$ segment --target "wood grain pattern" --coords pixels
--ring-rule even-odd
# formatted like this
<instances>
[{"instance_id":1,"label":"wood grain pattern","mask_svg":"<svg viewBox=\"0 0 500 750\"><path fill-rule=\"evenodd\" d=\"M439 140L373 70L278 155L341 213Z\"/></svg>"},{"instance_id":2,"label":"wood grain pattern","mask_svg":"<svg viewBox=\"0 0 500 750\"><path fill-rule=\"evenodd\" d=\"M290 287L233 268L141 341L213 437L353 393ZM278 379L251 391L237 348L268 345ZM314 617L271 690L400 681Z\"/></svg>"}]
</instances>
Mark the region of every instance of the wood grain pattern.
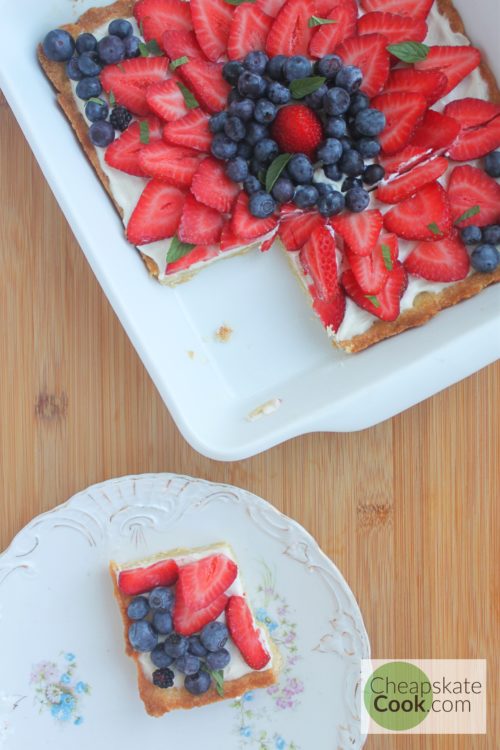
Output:
<instances>
[{"instance_id":1,"label":"wood grain pattern","mask_svg":"<svg viewBox=\"0 0 500 750\"><path fill-rule=\"evenodd\" d=\"M498 746L499 720L500 544L499 494L500 481L499 440L500 364L491 367L392 420L357 435L316 434L296 439L252 459L231 464L215 463L196 454L182 439L94 278L46 184L5 101L0 96L0 316L0 451L1 471L0 550L34 515L53 507L89 484L128 473L168 470L233 483L265 497L312 532L345 575L359 601L376 657L489 658L489 733L487 737L371 737L367 749L489 750Z\"/></svg>"}]
</instances>

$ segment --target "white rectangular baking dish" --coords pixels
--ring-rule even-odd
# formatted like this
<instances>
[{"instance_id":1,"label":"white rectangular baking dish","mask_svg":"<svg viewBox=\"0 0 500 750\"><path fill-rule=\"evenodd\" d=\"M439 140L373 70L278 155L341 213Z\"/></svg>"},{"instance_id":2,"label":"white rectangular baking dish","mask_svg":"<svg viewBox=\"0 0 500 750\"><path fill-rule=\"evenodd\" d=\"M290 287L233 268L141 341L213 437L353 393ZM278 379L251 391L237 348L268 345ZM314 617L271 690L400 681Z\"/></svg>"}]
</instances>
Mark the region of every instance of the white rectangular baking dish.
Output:
<instances>
[{"instance_id":1,"label":"white rectangular baking dish","mask_svg":"<svg viewBox=\"0 0 500 750\"><path fill-rule=\"evenodd\" d=\"M423 327L396 337L358 355L347 355L332 349L281 253L276 250L263 254L256 252L221 263L202 271L193 281L171 290L150 279L138 255L123 238L121 221L78 145L68 122L56 104L53 90L38 65L34 47L49 29L75 19L91 5L105 5L107 0L24 0L20 4L0 0L3 34L0 49L0 85L19 122L93 270L186 440L198 451L217 460L234 460L251 456L296 435L314 431L358 431L385 420L493 362L500 356L500 290L497 286L445 312ZM473 41L486 52L492 68L500 79L500 59L497 42L500 14L499 0L455 0ZM272 400L274 409L251 422L246 417L259 406ZM214 332L224 323L234 331L226 344L215 339Z\"/></svg>"}]
</instances>

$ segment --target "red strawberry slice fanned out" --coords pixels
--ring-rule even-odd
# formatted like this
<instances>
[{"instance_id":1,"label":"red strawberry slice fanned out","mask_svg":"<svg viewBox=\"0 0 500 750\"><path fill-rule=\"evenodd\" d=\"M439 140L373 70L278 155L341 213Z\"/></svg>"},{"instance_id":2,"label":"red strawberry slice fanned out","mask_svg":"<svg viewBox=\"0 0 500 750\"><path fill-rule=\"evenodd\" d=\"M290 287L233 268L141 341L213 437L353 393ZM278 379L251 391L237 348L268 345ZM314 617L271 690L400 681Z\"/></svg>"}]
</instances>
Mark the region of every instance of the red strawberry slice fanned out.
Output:
<instances>
[{"instance_id":1,"label":"red strawberry slice fanned out","mask_svg":"<svg viewBox=\"0 0 500 750\"><path fill-rule=\"evenodd\" d=\"M312 278L314 286L315 295L326 302L338 294L338 278L335 240L332 232L325 226L319 226L312 233L310 237L300 252L300 257L303 268Z\"/></svg>"},{"instance_id":2,"label":"red strawberry slice fanned out","mask_svg":"<svg viewBox=\"0 0 500 750\"><path fill-rule=\"evenodd\" d=\"M455 118L460 124L461 130L448 152L449 157L457 161L466 161L484 156L500 146L500 106L488 101L472 98L452 101L444 110L446 115Z\"/></svg>"},{"instance_id":3,"label":"red strawberry slice fanned out","mask_svg":"<svg viewBox=\"0 0 500 750\"><path fill-rule=\"evenodd\" d=\"M336 217L332 220L332 224L336 233L340 234L352 253L364 256L369 256L378 241L383 225L383 216L379 210L368 210L361 213L344 213Z\"/></svg>"},{"instance_id":4,"label":"red strawberry slice fanned out","mask_svg":"<svg viewBox=\"0 0 500 750\"><path fill-rule=\"evenodd\" d=\"M269 56L283 54L288 56L299 55L307 55L313 31L308 24L310 19L315 13L314 0L287 0L274 20L266 42L266 51Z\"/></svg>"},{"instance_id":5,"label":"red strawberry slice fanned out","mask_svg":"<svg viewBox=\"0 0 500 750\"><path fill-rule=\"evenodd\" d=\"M199 164L200 154L193 150L179 146L173 146L162 141L158 141L145 146L139 154L139 162L141 167L147 175L181 188L189 188Z\"/></svg>"},{"instance_id":6,"label":"red strawberry slice fanned out","mask_svg":"<svg viewBox=\"0 0 500 750\"><path fill-rule=\"evenodd\" d=\"M151 180L146 186L129 220L126 233L127 239L134 245L143 245L175 236L181 216L186 196L185 192L173 186L158 180Z\"/></svg>"},{"instance_id":7,"label":"red strawberry slice fanned out","mask_svg":"<svg viewBox=\"0 0 500 750\"><path fill-rule=\"evenodd\" d=\"M227 99L228 95L231 90L231 86L223 79L222 74L223 63L218 63L206 62L202 60L194 60L181 66L178 70L190 90L194 95L198 102L211 112L214 113L224 110L227 106Z\"/></svg>"},{"instance_id":8,"label":"red strawberry slice fanned out","mask_svg":"<svg viewBox=\"0 0 500 750\"><path fill-rule=\"evenodd\" d=\"M139 161L139 153L145 146L141 139L140 123L134 122L106 149L104 158L107 164L128 174L145 177L147 176L144 172ZM149 135L149 142L157 141L161 139L162 129L160 121L154 117L149 117L144 121L148 123Z\"/></svg>"},{"instance_id":9,"label":"red strawberry slice fanned out","mask_svg":"<svg viewBox=\"0 0 500 750\"><path fill-rule=\"evenodd\" d=\"M397 203L404 200L412 195L425 185L433 182L443 175L448 170L448 162L446 158L442 157L437 157L415 167L401 176L381 183L377 189L376 196L379 201L390 204Z\"/></svg>"},{"instance_id":10,"label":"red strawberry slice fanned out","mask_svg":"<svg viewBox=\"0 0 500 750\"><path fill-rule=\"evenodd\" d=\"M100 78L104 90L108 95L111 90L118 104L125 106L136 115L144 116L150 113L146 97L148 87L170 77L168 67L169 61L164 57L154 57L146 58L140 57L123 61L118 65L107 66L101 71Z\"/></svg>"},{"instance_id":11,"label":"red strawberry slice fanned out","mask_svg":"<svg viewBox=\"0 0 500 750\"><path fill-rule=\"evenodd\" d=\"M470 73L479 66L481 59L481 55L478 49L471 46L432 46L425 60L417 62L414 67L418 70L439 69L447 76L448 83L442 95L445 96L449 93Z\"/></svg>"},{"instance_id":12,"label":"red strawberry slice fanned out","mask_svg":"<svg viewBox=\"0 0 500 750\"><path fill-rule=\"evenodd\" d=\"M446 191L439 183L435 182L423 187L413 196L398 204L384 215L384 228L400 237L413 240L432 240L441 239L449 236L452 227L450 207Z\"/></svg>"},{"instance_id":13,"label":"red strawberry slice fanned out","mask_svg":"<svg viewBox=\"0 0 500 750\"><path fill-rule=\"evenodd\" d=\"M415 93L423 95L427 100L429 106L436 102L441 97L447 86L447 79L445 74L438 70L433 70L419 71L412 68L399 68L392 71L384 89L384 93L403 92L409 91Z\"/></svg>"},{"instance_id":14,"label":"red strawberry slice fanned out","mask_svg":"<svg viewBox=\"0 0 500 750\"><path fill-rule=\"evenodd\" d=\"M191 243L197 245L206 245L219 243L224 223L224 217L216 210L200 202L190 193L186 198L178 231L179 239L183 242Z\"/></svg>"},{"instance_id":15,"label":"red strawberry slice fanned out","mask_svg":"<svg viewBox=\"0 0 500 750\"><path fill-rule=\"evenodd\" d=\"M428 105L424 95L408 92L395 92L375 97L371 103L371 107L381 110L386 116L386 127L378 137L383 151L387 155L395 154L407 145L423 117Z\"/></svg>"},{"instance_id":16,"label":"red strawberry slice fanned out","mask_svg":"<svg viewBox=\"0 0 500 750\"><path fill-rule=\"evenodd\" d=\"M276 17L286 1L287 0L257 0L256 6L267 15L272 18Z\"/></svg>"},{"instance_id":17,"label":"red strawberry slice fanned out","mask_svg":"<svg viewBox=\"0 0 500 750\"><path fill-rule=\"evenodd\" d=\"M195 264L205 262L214 258L219 254L217 245L211 245L207 246L196 246L188 253L179 259L168 264L166 268L166 274L169 275L188 269Z\"/></svg>"},{"instance_id":18,"label":"red strawberry slice fanned out","mask_svg":"<svg viewBox=\"0 0 500 750\"><path fill-rule=\"evenodd\" d=\"M358 284L352 270L346 270L342 276L342 284L347 294L358 306L384 321L393 322L399 317L401 298L406 290L408 283L408 278L406 270L399 261L396 261L392 270L388 275L384 287L375 295L367 295Z\"/></svg>"},{"instance_id":19,"label":"red strawberry slice fanned out","mask_svg":"<svg viewBox=\"0 0 500 750\"><path fill-rule=\"evenodd\" d=\"M228 598L224 593L220 595L205 608L194 610L186 606L183 597L177 593L173 614L173 623L176 632L184 636L189 636L198 632L207 624L215 620L220 616L227 606Z\"/></svg>"},{"instance_id":20,"label":"red strawberry slice fanned out","mask_svg":"<svg viewBox=\"0 0 500 750\"><path fill-rule=\"evenodd\" d=\"M455 167L451 175L448 187L448 194L451 207L452 218L458 227L463 228L470 225L485 226L500 222L500 186L496 181L481 170L470 165L464 165ZM458 222L465 212L476 206L480 208L479 213L468 219Z\"/></svg>"},{"instance_id":21,"label":"red strawberry slice fanned out","mask_svg":"<svg viewBox=\"0 0 500 750\"><path fill-rule=\"evenodd\" d=\"M457 120L445 114L441 114L431 109L426 112L426 113L421 123L415 132L410 142L410 145L432 150L437 151L450 145L456 138L460 130L460 125Z\"/></svg>"},{"instance_id":22,"label":"red strawberry slice fanned out","mask_svg":"<svg viewBox=\"0 0 500 750\"><path fill-rule=\"evenodd\" d=\"M165 121L174 121L182 118L186 116L190 110L188 109L177 78L171 78L171 79L154 84L149 87L146 94L147 103L151 110Z\"/></svg>"},{"instance_id":23,"label":"red strawberry slice fanned out","mask_svg":"<svg viewBox=\"0 0 500 750\"><path fill-rule=\"evenodd\" d=\"M190 6L180 0L139 0L134 7L134 15L142 31L146 41L156 40L159 45L161 45L164 32L168 30L182 30L189 31L193 28L191 19Z\"/></svg>"},{"instance_id":24,"label":"red strawberry slice fanned out","mask_svg":"<svg viewBox=\"0 0 500 750\"><path fill-rule=\"evenodd\" d=\"M244 58L249 51L264 50L266 41L273 22L271 17L267 15L255 5L244 3L234 10L234 14L229 33L227 48L227 55L230 60L236 60Z\"/></svg>"},{"instance_id":25,"label":"red strawberry slice fanned out","mask_svg":"<svg viewBox=\"0 0 500 750\"><path fill-rule=\"evenodd\" d=\"M380 34L368 34L361 36L354 36L335 47L335 53L341 57L345 65L352 65L360 68L363 74L363 81L361 85L361 91L371 98L382 91L389 75L390 67L390 58L387 48L387 39Z\"/></svg>"},{"instance_id":26,"label":"red strawberry slice fanned out","mask_svg":"<svg viewBox=\"0 0 500 750\"><path fill-rule=\"evenodd\" d=\"M242 240L255 239L272 231L277 226L277 219L274 215L263 219L254 217L250 212L248 206L250 197L241 191L234 207L230 227L232 232Z\"/></svg>"},{"instance_id":27,"label":"red strawberry slice fanned out","mask_svg":"<svg viewBox=\"0 0 500 750\"><path fill-rule=\"evenodd\" d=\"M190 4L193 26L199 45L209 60L216 61L226 52L228 36L234 11L234 7L222 0L191 0Z\"/></svg>"},{"instance_id":28,"label":"red strawberry slice fanned out","mask_svg":"<svg viewBox=\"0 0 500 750\"><path fill-rule=\"evenodd\" d=\"M167 123L163 131L163 139L168 143L184 146L203 152L209 152L212 139L212 135L209 129L209 116L200 109L192 110L182 118L175 121Z\"/></svg>"},{"instance_id":29,"label":"red strawberry slice fanned out","mask_svg":"<svg viewBox=\"0 0 500 750\"><path fill-rule=\"evenodd\" d=\"M379 11L389 12L400 15L409 16L417 20L426 19L435 0L361 0L360 5L366 12Z\"/></svg>"},{"instance_id":30,"label":"red strawberry slice fanned out","mask_svg":"<svg viewBox=\"0 0 500 750\"><path fill-rule=\"evenodd\" d=\"M123 594L130 596L134 596L148 592L158 586L170 586L174 584L178 577L178 567L176 561L171 559L158 562L146 567L142 567L131 569L121 571L118 576L118 587Z\"/></svg>"},{"instance_id":31,"label":"red strawberry slice fanned out","mask_svg":"<svg viewBox=\"0 0 500 750\"><path fill-rule=\"evenodd\" d=\"M392 234L382 234L374 248L369 256L362 256L352 253L348 250L346 254L352 271L358 284L365 294L376 294L384 287L390 272L393 268L398 256L398 241L396 236Z\"/></svg>"},{"instance_id":32,"label":"red strawberry slice fanned out","mask_svg":"<svg viewBox=\"0 0 500 750\"><path fill-rule=\"evenodd\" d=\"M191 187L191 191L198 201L216 210L220 213L229 213L240 191L239 185L228 178L225 172L224 164L220 161L209 156L201 162L193 179Z\"/></svg>"},{"instance_id":33,"label":"red strawberry slice fanned out","mask_svg":"<svg viewBox=\"0 0 500 750\"><path fill-rule=\"evenodd\" d=\"M330 13L336 8L346 6L350 8L352 13L354 10L358 15L358 7L357 0L315 0L314 4L315 8L315 16L322 18L328 18Z\"/></svg>"},{"instance_id":34,"label":"red strawberry slice fanned out","mask_svg":"<svg viewBox=\"0 0 500 750\"><path fill-rule=\"evenodd\" d=\"M403 173L408 171L432 155L432 149L409 144L392 156L388 156L382 155L379 159L380 164L385 168L386 175L397 173Z\"/></svg>"},{"instance_id":35,"label":"red strawberry slice fanned out","mask_svg":"<svg viewBox=\"0 0 500 750\"><path fill-rule=\"evenodd\" d=\"M382 34L386 37L388 44L396 44L405 41L411 41L422 42L425 38L427 34L427 25L424 19L415 19L409 16L405 16L387 12L370 12L360 17L357 23L357 30L359 35L374 33Z\"/></svg>"},{"instance_id":36,"label":"red strawberry slice fanned out","mask_svg":"<svg viewBox=\"0 0 500 750\"><path fill-rule=\"evenodd\" d=\"M226 251L241 246L242 242L241 238L236 235L231 228L231 220L229 219L225 224L223 228L220 240L220 247L221 251Z\"/></svg>"},{"instance_id":37,"label":"red strawberry slice fanned out","mask_svg":"<svg viewBox=\"0 0 500 750\"><path fill-rule=\"evenodd\" d=\"M419 242L405 260L404 265L408 273L417 277L436 282L452 282L462 280L468 275L470 267L470 260L466 248L455 230L450 237L434 242Z\"/></svg>"},{"instance_id":38,"label":"red strawberry slice fanned out","mask_svg":"<svg viewBox=\"0 0 500 750\"><path fill-rule=\"evenodd\" d=\"M232 584L237 577L238 567L234 561L222 553L210 555L180 567L176 595L180 596L185 606L194 611L203 609L207 607L224 593Z\"/></svg>"},{"instance_id":39,"label":"red strawberry slice fanned out","mask_svg":"<svg viewBox=\"0 0 500 750\"><path fill-rule=\"evenodd\" d=\"M349 4L343 5L342 4L334 7L326 17L336 22L317 27L314 31L311 42L309 46L309 52L312 57L320 58L326 55L338 45L341 41L350 37L356 33L357 13L357 9Z\"/></svg>"},{"instance_id":40,"label":"red strawberry slice fanned out","mask_svg":"<svg viewBox=\"0 0 500 750\"><path fill-rule=\"evenodd\" d=\"M252 614L248 605L244 597L240 596L231 596L226 609L226 620L230 635L233 641L239 650L247 664L254 670L262 670L269 662L271 657L265 648L260 638L258 629L256 628Z\"/></svg>"},{"instance_id":41,"label":"red strawberry slice fanned out","mask_svg":"<svg viewBox=\"0 0 500 750\"><path fill-rule=\"evenodd\" d=\"M296 213L289 216L283 213L282 207L282 220L277 234L288 252L300 250L317 227L324 226L325 220L316 212L309 212L300 214Z\"/></svg>"},{"instance_id":42,"label":"red strawberry slice fanned out","mask_svg":"<svg viewBox=\"0 0 500 750\"><path fill-rule=\"evenodd\" d=\"M338 332L345 315L346 303L344 291L339 288L337 294L326 301L316 297L313 300L313 308L326 329L331 329L335 332Z\"/></svg>"},{"instance_id":43,"label":"red strawberry slice fanned out","mask_svg":"<svg viewBox=\"0 0 500 750\"><path fill-rule=\"evenodd\" d=\"M198 43L195 35L193 31L177 30L170 30L163 33L162 46L167 56L172 62L183 57L188 57L189 60L198 59L207 60Z\"/></svg>"},{"instance_id":44,"label":"red strawberry slice fanned out","mask_svg":"<svg viewBox=\"0 0 500 750\"><path fill-rule=\"evenodd\" d=\"M457 120L464 130L488 123L500 115L500 105L494 103L489 101L470 97L450 102L444 109L444 114Z\"/></svg>"}]
</instances>

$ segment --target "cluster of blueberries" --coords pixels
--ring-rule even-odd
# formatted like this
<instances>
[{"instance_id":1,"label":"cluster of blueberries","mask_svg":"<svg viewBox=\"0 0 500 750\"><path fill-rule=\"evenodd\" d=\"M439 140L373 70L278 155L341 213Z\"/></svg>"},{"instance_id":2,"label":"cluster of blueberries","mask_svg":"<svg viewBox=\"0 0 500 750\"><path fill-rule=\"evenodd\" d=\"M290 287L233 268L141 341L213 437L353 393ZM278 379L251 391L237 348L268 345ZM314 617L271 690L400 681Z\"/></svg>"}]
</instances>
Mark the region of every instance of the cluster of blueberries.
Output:
<instances>
[{"instance_id":1,"label":"cluster of blueberries","mask_svg":"<svg viewBox=\"0 0 500 750\"><path fill-rule=\"evenodd\" d=\"M224 669L229 663L231 658L229 651L224 647L228 639L228 630L225 624L219 621L213 621L203 627L199 635L187 637L175 633L173 629L172 614L175 597L173 590L166 587L156 587L149 594L135 597L128 606L127 613L131 622L128 634L130 643L133 649L139 652L149 652L151 660L157 668L153 673L153 682L157 687L168 688L174 684L174 671L170 667L185 675L184 686L193 695L204 694L209 688L212 681L211 672Z\"/></svg>"},{"instance_id":2,"label":"cluster of blueberries","mask_svg":"<svg viewBox=\"0 0 500 750\"><path fill-rule=\"evenodd\" d=\"M99 41L90 33L82 33L75 41L67 31L60 29L51 30L44 39L43 50L48 59L57 62L66 62L66 71L69 78L77 83L76 93L79 98L86 101L85 115L92 124L89 130L89 137L93 144L99 147L107 147L115 138L115 130L124 131L132 121L132 114L123 106L114 107L110 115L108 103L99 97L102 92L102 86L99 75L105 65L116 64L126 59L137 57L140 53L141 40L133 34L133 28L130 22L124 19L115 19L109 24L108 34Z\"/></svg>"},{"instance_id":3,"label":"cluster of blueberries","mask_svg":"<svg viewBox=\"0 0 500 750\"><path fill-rule=\"evenodd\" d=\"M461 230L461 236L464 244L477 246L471 254L471 264L476 271L484 273L492 273L500 264L500 253L497 248L500 244L500 225L492 225L487 227L481 228L477 226L469 226Z\"/></svg>"},{"instance_id":4,"label":"cluster of blueberries","mask_svg":"<svg viewBox=\"0 0 500 750\"><path fill-rule=\"evenodd\" d=\"M377 164L365 164L365 160L371 160L380 153L381 148L377 138L386 126L384 113L370 107L369 97L359 91L363 78L361 70L354 66L344 66L340 56L330 54L313 63L305 57L279 55L269 58L263 51L249 52L243 60L227 62L222 70L225 80L233 86L228 98L228 108L212 117L209 124L213 137L211 151L216 158L227 161L227 174L233 181L242 183L250 198L249 211L258 218L270 216L279 204L292 201L301 209L316 207L321 215L327 217L339 213L345 208L354 212L361 212L369 206L369 191L363 186L373 186L384 177L384 168ZM317 149L315 163L305 154L294 154L268 194L263 187L263 178L269 165L280 153L278 143L271 136L269 128L281 107L292 102L290 83L306 78L323 77L326 81L301 100L320 117L326 138ZM315 170L321 166L328 181L315 181Z\"/></svg>"}]
</instances>

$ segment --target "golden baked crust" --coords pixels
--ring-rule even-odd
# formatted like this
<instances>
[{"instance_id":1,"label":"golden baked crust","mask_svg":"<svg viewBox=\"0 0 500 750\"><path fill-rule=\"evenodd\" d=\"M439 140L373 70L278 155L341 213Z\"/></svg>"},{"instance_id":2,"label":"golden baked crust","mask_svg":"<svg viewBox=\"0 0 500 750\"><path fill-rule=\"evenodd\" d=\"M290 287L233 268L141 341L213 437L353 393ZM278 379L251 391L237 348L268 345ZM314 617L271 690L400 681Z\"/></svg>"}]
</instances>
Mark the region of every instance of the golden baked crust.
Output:
<instances>
[{"instance_id":1,"label":"golden baked crust","mask_svg":"<svg viewBox=\"0 0 500 750\"><path fill-rule=\"evenodd\" d=\"M139 693L148 714L157 717L177 709L189 709L239 697L248 691L260 688L269 687L278 682L281 663L281 656L271 637L267 638L272 652L272 668L262 671L253 671L237 679L224 681L224 696L220 697L213 685L205 694L198 696L192 695L183 688L174 687L166 689L157 688L144 675L139 659L139 655L130 645L128 638L129 621L127 615L127 607L132 598L123 594L118 587L118 573L121 568L115 561L111 561L109 566L114 588L114 594L119 606L122 619L126 654L134 660L137 670ZM199 552L211 553L221 548L231 546L226 543L219 543L196 549L180 548L156 554L148 558L126 563L129 568L149 565L163 559Z\"/></svg>"}]
</instances>

